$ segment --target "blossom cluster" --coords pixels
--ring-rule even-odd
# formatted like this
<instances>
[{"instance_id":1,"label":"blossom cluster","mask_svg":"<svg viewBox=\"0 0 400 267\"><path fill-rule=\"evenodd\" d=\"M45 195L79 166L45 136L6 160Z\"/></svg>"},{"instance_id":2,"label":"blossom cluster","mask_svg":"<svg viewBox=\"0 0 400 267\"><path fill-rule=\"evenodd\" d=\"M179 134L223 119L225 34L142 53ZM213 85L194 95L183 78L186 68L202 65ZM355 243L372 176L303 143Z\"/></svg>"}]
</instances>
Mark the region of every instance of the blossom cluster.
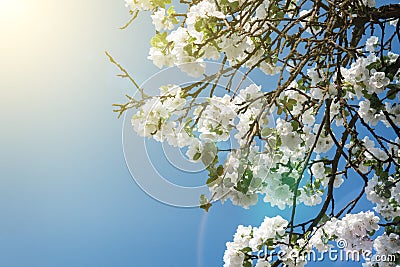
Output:
<instances>
[{"instance_id":1,"label":"blossom cluster","mask_svg":"<svg viewBox=\"0 0 400 267\"><path fill-rule=\"evenodd\" d=\"M168 0L126 0L131 12L150 11L156 33L152 40L148 58L158 67L175 66L192 77L213 78L206 75L207 60L223 60L221 71L213 86L190 85L186 86L174 85L162 86L158 96L143 96L131 121L134 129L139 135L185 149L189 160L203 163L209 174L207 182L213 199L201 198L201 205L207 207L214 200L227 201L246 208L256 204L261 196L265 202L282 210L300 204L315 206L321 204L330 191L342 186L350 175L355 173L364 179L366 197L376 205L374 209L389 226L374 241L371 237L378 228L379 218L370 211L331 218L303 235L293 239L293 225L279 216L265 219L259 227L239 226L232 242L228 242L224 257L225 267L250 266L255 263L257 267L270 266L270 260L254 261L254 252L260 251L262 247L277 248L285 252L281 262L289 266L302 266L308 261L302 256L295 258L287 256L295 252L316 250L325 252L331 245L330 241L345 239L349 249L363 251L373 248L378 252L399 248L398 228L389 228L391 222L400 222L400 143L399 134L400 116L399 55L384 48L384 41L373 35L353 51L354 55L348 64L327 67L316 61L303 67L300 74L295 66L301 63L278 58L283 52L274 39L287 21L295 21L299 39L312 36L313 40L321 41L324 17L313 9L297 8L296 0L280 1L207 0L188 2L187 13L178 13ZM256 68L268 75L279 74L280 83L287 75L293 79L274 88L254 85L228 88L221 95L213 92L221 76L230 77L225 64L236 72L241 68L249 72ZM374 0L359 1L363 10L373 10L376 4ZM227 141L233 144L228 150L221 144ZM396 137L384 135L389 130L394 131ZM294 40L286 40L288 48ZM395 25L394 19L386 22ZM341 155L346 162L342 164Z\"/></svg>"},{"instance_id":2,"label":"blossom cluster","mask_svg":"<svg viewBox=\"0 0 400 267\"><path fill-rule=\"evenodd\" d=\"M224 255L224 267L236 267L243 266L244 262L252 260L248 257L251 251L257 251L267 244L271 246L276 242L284 241L286 233L285 233L288 223L286 220L279 216L271 218L266 217L259 227L246 226L239 225L235 234L233 242L226 242L227 249ZM261 261L255 266L270 266L268 265L262 265Z\"/></svg>"},{"instance_id":3,"label":"blossom cluster","mask_svg":"<svg viewBox=\"0 0 400 267\"><path fill-rule=\"evenodd\" d=\"M393 255L398 258L400 255L399 251L400 243L400 235L393 233L388 234L384 233L383 235L377 237L374 241L373 246L376 252L376 255L384 256ZM363 267L372 267L376 266L383 267L397 267L398 265L396 261L390 260L383 258L385 260L377 260L373 259L364 263L363 262Z\"/></svg>"},{"instance_id":4,"label":"blossom cluster","mask_svg":"<svg viewBox=\"0 0 400 267\"><path fill-rule=\"evenodd\" d=\"M158 67L175 65L193 77L198 77L205 73L204 60L219 60L221 53L225 54L229 63L233 65L242 64L250 68L257 67L267 74L275 74L282 68L277 65L276 55L266 58L267 51L261 46L264 40L269 38L270 31L266 34L266 29L276 26L285 15L280 11L278 7L268 1L258 4L253 16L243 25L231 26L235 28L235 33L232 33L233 28L225 29L226 25L230 22L238 5L244 5L244 1L213 1L205 0L191 4L185 14L177 14L172 4L167 10L166 6L171 2L167 0L156 1L146 0L126 0L126 4L132 12L139 11L153 11L151 17L157 32L151 42L152 46L149 53L149 58ZM268 17L277 21L273 26L264 20ZM252 7L248 7L246 11L251 11ZM292 16L291 11L286 16ZM244 39L242 35L247 35Z\"/></svg>"},{"instance_id":5,"label":"blossom cluster","mask_svg":"<svg viewBox=\"0 0 400 267\"><path fill-rule=\"evenodd\" d=\"M256 267L263 266L270 266L271 262L277 258L272 252L267 255L269 250L276 252L280 260L287 266L304 266L307 262L306 254L316 249L320 252L325 252L333 246L331 241L339 240L347 245L344 249L351 251L372 251L373 244L377 252L388 252L388 248L395 249L399 247L391 243L390 239L385 236L376 239L374 244L371 238L372 233L379 229L378 221L380 219L371 212L361 212L357 214L348 214L341 219L333 218L320 227L316 228L308 234L308 238L298 238L294 244L289 245L289 240L288 221L279 216L271 218L266 217L260 227L244 226L240 225L234 235L234 240L226 244L227 248L224 255L224 267L237 267L246 266L247 262L250 267L254 263Z\"/></svg>"},{"instance_id":6,"label":"blossom cluster","mask_svg":"<svg viewBox=\"0 0 400 267\"><path fill-rule=\"evenodd\" d=\"M289 87L280 94L273 105L266 106L265 93L260 86L252 85L238 91L233 97L229 94L207 97L205 102L196 102L195 108L186 96L187 92L178 86L161 87L160 96L147 99L132 119L133 128L142 136L151 137L158 141L167 141L170 145L188 148L187 155L191 161L201 161L209 168L210 174L208 185L215 198L224 201L229 198L232 203L246 208L257 203L259 194L264 194L264 201L282 209L293 204L293 200L296 194L296 202L312 206L320 204L330 180L330 164L325 155L334 147L335 132L327 133L322 122L317 122L315 115L321 108L320 103L327 99L334 99L338 94L334 83L326 90L321 89L321 73L312 68L307 71L310 81L308 85L302 81L292 82ZM371 54L366 58L360 58L347 69L342 69L345 88L343 99L363 99L359 103L359 109L355 111L365 123L374 126L379 121L389 126L383 111L388 112L395 123L400 118L396 112L398 104L382 103L380 113L371 108L364 112L368 100L365 95L381 90L388 85L386 76L378 82L376 77L377 71L371 67L381 63L372 50L368 49ZM355 163L361 172L368 173L377 161L385 161L390 156L398 158L398 139L391 141L391 149L380 148L368 135L356 142L352 140L345 146L356 159ZM344 127L343 108L340 101L333 101L325 108L329 113L329 117L340 127ZM235 139L238 147L231 150L222 164L215 160L219 152L218 143L231 138ZM296 182L304 175L303 162L311 150L314 156L307 166L307 174L314 179L296 188ZM335 189L344 182L343 174L336 174L333 183ZM278 116L274 122L275 126L271 126L269 119L271 114L289 114L285 118ZM389 64L398 57L392 53L386 60ZM377 41L372 37L367 40L367 45L375 45ZM254 134L255 125L258 129Z\"/></svg>"},{"instance_id":7,"label":"blossom cluster","mask_svg":"<svg viewBox=\"0 0 400 267\"><path fill-rule=\"evenodd\" d=\"M368 181L368 185L365 189L367 199L377 205L374 208L374 210L383 216L386 220L390 221L400 216L400 183L393 177L389 177L386 179L382 179L376 175L375 175ZM387 186L392 184L394 186Z\"/></svg>"}]
</instances>

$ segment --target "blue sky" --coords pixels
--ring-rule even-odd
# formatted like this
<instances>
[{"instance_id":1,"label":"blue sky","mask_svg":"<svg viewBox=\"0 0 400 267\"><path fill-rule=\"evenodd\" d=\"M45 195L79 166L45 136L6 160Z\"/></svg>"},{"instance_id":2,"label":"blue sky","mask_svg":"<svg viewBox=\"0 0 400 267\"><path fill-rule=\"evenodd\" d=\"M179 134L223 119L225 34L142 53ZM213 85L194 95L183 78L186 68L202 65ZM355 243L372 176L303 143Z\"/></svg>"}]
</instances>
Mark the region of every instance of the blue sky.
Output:
<instances>
[{"instance_id":1,"label":"blue sky","mask_svg":"<svg viewBox=\"0 0 400 267\"><path fill-rule=\"evenodd\" d=\"M116 77L117 71L106 59L104 51L108 51L135 76L138 82L143 82L158 70L146 59L151 35L151 26L149 18L141 17L125 32L117 29L129 19L123 1L105 0L100 2L92 0L84 1L73 0L64 2L41 0L19 0L17 6L1 2L0 7L10 11L1 13L0 33L2 37L0 48L2 58L0 77L0 215L0 267L90 267L161 266L170 267L191 266L202 267L221 266L226 241L230 241L238 224L260 224L265 216L274 216L279 211L261 203L249 211L228 204L215 204L207 215L203 210L171 207L156 201L143 192L133 180L126 166L122 148L122 123L111 110L111 104L124 101L123 95L133 90L127 82ZM298 213L299 218L308 216L313 210L300 207ZM352 189L350 184L339 193L343 198ZM360 208L369 204L364 200ZM137 168L141 168L141 162L137 162ZM253 77L258 82L262 77Z\"/></svg>"}]
</instances>

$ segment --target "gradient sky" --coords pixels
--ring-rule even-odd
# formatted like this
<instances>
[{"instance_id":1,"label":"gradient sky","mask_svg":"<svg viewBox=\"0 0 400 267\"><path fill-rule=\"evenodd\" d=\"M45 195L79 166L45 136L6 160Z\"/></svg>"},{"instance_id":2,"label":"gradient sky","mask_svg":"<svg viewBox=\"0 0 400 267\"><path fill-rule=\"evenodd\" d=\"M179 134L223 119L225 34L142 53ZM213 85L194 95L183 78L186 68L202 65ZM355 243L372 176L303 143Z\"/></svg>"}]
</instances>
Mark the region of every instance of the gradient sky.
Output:
<instances>
[{"instance_id":1,"label":"gradient sky","mask_svg":"<svg viewBox=\"0 0 400 267\"><path fill-rule=\"evenodd\" d=\"M115 76L118 72L105 56L104 51L109 51L141 83L158 70L146 59L152 30L150 20L142 16L126 31L117 30L130 18L123 1L107 0L100 1L0 0L0 176L0 267L88 267L163 266L167 267L194 266L201 267L222 266L222 256L225 249L225 242L230 241L238 224L260 224L265 215L274 216L278 211L262 203L248 211L228 204L216 204L207 215L202 210L171 207L156 201L140 190L133 180L125 164L121 142L122 123L112 111L111 104L124 101L123 94L133 94L129 83ZM298 218L309 216L311 210L299 207ZM343 199L349 190L343 188ZM364 201L361 207L369 205Z\"/></svg>"},{"instance_id":2,"label":"gradient sky","mask_svg":"<svg viewBox=\"0 0 400 267\"><path fill-rule=\"evenodd\" d=\"M142 192L132 179L124 161L121 136L123 120L118 120L112 110L111 104L124 101L123 94L132 93L130 84L115 76L118 72L108 61L104 54L106 49L141 82L158 70L146 60L151 33L151 20L142 18L126 31L117 29L128 20L129 15L123 1L100 1L0 0L0 51L1 55L0 72L0 134L0 267L98 266L197 266L199 249L199 234L203 210L174 208L155 201ZM245 214L241 209L233 208L223 213L228 223L216 219L211 233L220 232L218 237L206 247L214 266L221 265L225 242L230 239L238 222L237 218ZM210 221L222 215L216 212L209 216Z\"/></svg>"}]
</instances>

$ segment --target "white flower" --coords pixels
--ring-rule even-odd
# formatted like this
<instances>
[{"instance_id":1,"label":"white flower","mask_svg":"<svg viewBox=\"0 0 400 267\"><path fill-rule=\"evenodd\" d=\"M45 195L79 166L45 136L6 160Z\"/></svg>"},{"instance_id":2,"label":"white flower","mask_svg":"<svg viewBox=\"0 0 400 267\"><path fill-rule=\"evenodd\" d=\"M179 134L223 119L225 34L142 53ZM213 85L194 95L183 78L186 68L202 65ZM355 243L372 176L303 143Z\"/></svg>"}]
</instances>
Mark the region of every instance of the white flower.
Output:
<instances>
[{"instance_id":1,"label":"white flower","mask_svg":"<svg viewBox=\"0 0 400 267\"><path fill-rule=\"evenodd\" d=\"M389 197L384 197L380 196L378 192L374 188L382 183L378 181L378 177L375 175L368 181L368 185L365 189L367 199L377 205L374 210L381 214L385 219L390 220L400 215L400 209L394 206L400 204L399 200L400 190L400 183L398 183L391 189ZM392 177L389 177L388 179L389 183L394 181Z\"/></svg>"},{"instance_id":2,"label":"white flower","mask_svg":"<svg viewBox=\"0 0 400 267\"><path fill-rule=\"evenodd\" d=\"M265 193L264 199L264 202L268 202L270 203L272 207L277 206L279 209L284 210L286 206L291 204L290 200L292 199L293 193L288 185L284 184L284 185L281 184L277 181L269 181L269 184L263 189L263 193Z\"/></svg>"},{"instance_id":3,"label":"white flower","mask_svg":"<svg viewBox=\"0 0 400 267\"><path fill-rule=\"evenodd\" d=\"M190 7L188 14L188 19L191 20L196 20L196 18L200 18L215 17L222 19L226 16L221 12L217 10L217 7L214 2L208 1L204 0L206 1L202 1L197 4Z\"/></svg>"},{"instance_id":4,"label":"white flower","mask_svg":"<svg viewBox=\"0 0 400 267\"><path fill-rule=\"evenodd\" d=\"M310 20L311 14L307 16L306 15L312 12L310 11L312 10L301 10L299 13L299 17L301 17L305 16L300 23L303 28L305 28L306 32L310 33L311 34L318 34L322 29L321 27L313 26L312 27L308 25L308 24Z\"/></svg>"},{"instance_id":5,"label":"white flower","mask_svg":"<svg viewBox=\"0 0 400 267\"><path fill-rule=\"evenodd\" d=\"M313 234L310 239L309 241L312 246L316 248L319 252L323 252L327 251L330 247L330 245L328 245L326 241L325 232L323 228L318 228ZM326 224L324 228L327 228Z\"/></svg>"},{"instance_id":6,"label":"white flower","mask_svg":"<svg viewBox=\"0 0 400 267\"><path fill-rule=\"evenodd\" d=\"M277 235L282 236L285 234L285 230L288 224L288 222L280 216L277 216L272 218L266 217L262 223L259 228L253 228L253 238L250 240L249 245L254 251L256 251L258 246L262 246L264 242L271 238L276 239Z\"/></svg>"},{"instance_id":7,"label":"white flower","mask_svg":"<svg viewBox=\"0 0 400 267\"><path fill-rule=\"evenodd\" d=\"M252 237L252 232L253 230L251 226L248 226L246 227L242 225L239 225L235 234L234 235L234 242L239 246L244 248L249 246L249 242Z\"/></svg>"},{"instance_id":8,"label":"white flower","mask_svg":"<svg viewBox=\"0 0 400 267\"><path fill-rule=\"evenodd\" d=\"M357 214L348 214L338 223L336 231L337 236L347 241L348 247L347 245L346 250L371 250L372 244L372 240L368 236L368 232L374 231L379 229L379 217L375 216L370 210L366 212L361 212Z\"/></svg>"},{"instance_id":9,"label":"white flower","mask_svg":"<svg viewBox=\"0 0 400 267\"><path fill-rule=\"evenodd\" d=\"M336 102L332 102L330 108L330 117L333 118L337 115L339 114L340 110L340 102L338 101L339 102L334 103Z\"/></svg>"},{"instance_id":10,"label":"white flower","mask_svg":"<svg viewBox=\"0 0 400 267\"><path fill-rule=\"evenodd\" d=\"M191 57L186 57L178 66L178 68L188 74L189 76L194 77L199 77L205 73L206 69L206 64L200 59L195 60L195 58Z\"/></svg>"},{"instance_id":11,"label":"white flower","mask_svg":"<svg viewBox=\"0 0 400 267\"><path fill-rule=\"evenodd\" d=\"M155 26L155 29L158 31L165 30L163 29L171 30L174 28L174 24L169 20L167 16L165 16L165 9L161 8L157 11L153 13L155 14L151 15L152 21Z\"/></svg>"},{"instance_id":12,"label":"white flower","mask_svg":"<svg viewBox=\"0 0 400 267\"><path fill-rule=\"evenodd\" d=\"M388 53L389 63L391 64L395 63L399 56L399 54L394 53L390 51Z\"/></svg>"},{"instance_id":13,"label":"white flower","mask_svg":"<svg viewBox=\"0 0 400 267\"><path fill-rule=\"evenodd\" d=\"M378 91L377 93L381 92L390 82L390 79L386 77L384 72L374 72L372 77L370 79L369 83L370 85L375 87Z\"/></svg>"},{"instance_id":14,"label":"white flower","mask_svg":"<svg viewBox=\"0 0 400 267\"><path fill-rule=\"evenodd\" d=\"M378 37L374 36L372 36L368 38L366 42L366 46L365 49L366 51L371 53L375 52L375 48L377 47L379 41Z\"/></svg>"},{"instance_id":15,"label":"white flower","mask_svg":"<svg viewBox=\"0 0 400 267\"><path fill-rule=\"evenodd\" d=\"M231 131L234 125L233 120L237 117L236 110L237 108L231 100L230 95L224 95L224 97L220 97L214 96L209 99L209 104L204 110L201 114L201 116L198 120L198 131L201 133L199 137L204 140L211 141L224 141L228 140Z\"/></svg>"},{"instance_id":16,"label":"white flower","mask_svg":"<svg viewBox=\"0 0 400 267\"><path fill-rule=\"evenodd\" d=\"M257 267L270 267L271 265L268 261L261 259L260 259L256 262L258 263L254 266Z\"/></svg>"},{"instance_id":17,"label":"white flower","mask_svg":"<svg viewBox=\"0 0 400 267\"><path fill-rule=\"evenodd\" d=\"M324 80L324 76L319 69L313 68L309 68L311 69L307 69L307 75L311 80L311 85L314 86L318 84L320 82Z\"/></svg>"},{"instance_id":18,"label":"white flower","mask_svg":"<svg viewBox=\"0 0 400 267\"><path fill-rule=\"evenodd\" d=\"M325 170L324 163L322 162L312 163L311 169L313 176L318 179L321 179L325 177ZM318 160L320 159L318 155L318 158L315 159Z\"/></svg>"},{"instance_id":19,"label":"white flower","mask_svg":"<svg viewBox=\"0 0 400 267\"><path fill-rule=\"evenodd\" d=\"M317 87L313 87L312 89L311 87L310 94L313 98L318 100L322 100L324 95L322 90L321 89Z\"/></svg>"},{"instance_id":20,"label":"white flower","mask_svg":"<svg viewBox=\"0 0 400 267\"><path fill-rule=\"evenodd\" d=\"M311 109L309 109L305 111L302 115L302 122L307 125L310 126L314 124L315 122L315 115L313 114L313 110Z\"/></svg>"},{"instance_id":21,"label":"white flower","mask_svg":"<svg viewBox=\"0 0 400 267\"><path fill-rule=\"evenodd\" d=\"M363 0L363 4L366 6L371 7L375 7L376 5L376 0Z\"/></svg>"},{"instance_id":22,"label":"white flower","mask_svg":"<svg viewBox=\"0 0 400 267\"><path fill-rule=\"evenodd\" d=\"M325 153L329 151L332 147L334 143L331 137L330 136L324 137L321 136L319 137L314 150L317 153Z\"/></svg>"},{"instance_id":23,"label":"white flower","mask_svg":"<svg viewBox=\"0 0 400 267\"><path fill-rule=\"evenodd\" d=\"M155 65L160 68L161 68L165 65L166 66L172 66L175 59L173 55L169 54L165 55L163 53L160 49L152 47L151 46L149 53L148 59L152 60L154 65Z\"/></svg>"},{"instance_id":24,"label":"white flower","mask_svg":"<svg viewBox=\"0 0 400 267\"><path fill-rule=\"evenodd\" d=\"M397 252L397 254L400 250L400 236L394 233L390 233L388 236L385 232L383 235L377 237L374 242L373 247L374 247L376 251L376 255L385 256L392 255ZM383 262L379 263L379 266L384 266L393 267L398 266L393 262L387 261L389 262Z\"/></svg>"},{"instance_id":25,"label":"white flower","mask_svg":"<svg viewBox=\"0 0 400 267\"><path fill-rule=\"evenodd\" d=\"M256 11L256 18L261 20L265 19L268 15L268 11L267 13L270 3L270 1L268 0L264 0L261 5L260 4Z\"/></svg>"},{"instance_id":26,"label":"white flower","mask_svg":"<svg viewBox=\"0 0 400 267\"><path fill-rule=\"evenodd\" d=\"M154 8L151 0L125 0L126 4L126 7L130 7L130 10L134 11L137 10L150 10Z\"/></svg>"},{"instance_id":27,"label":"white flower","mask_svg":"<svg viewBox=\"0 0 400 267\"><path fill-rule=\"evenodd\" d=\"M377 113L376 114L376 110L370 107L370 101L367 99L363 101L360 101L359 105L360 107L358 111L358 113L363 120L367 123L373 126L375 126L379 121L382 117L381 114Z\"/></svg>"},{"instance_id":28,"label":"white flower","mask_svg":"<svg viewBox=\"0 0 400 267\"><path fill-rule=\"evenodd\" d=\"M240 206L244 208L245 209L249 209L251 205L252 206L258 203L258 194L254 193L243 194L243 193L233 190L231 190L227 196L231 201L233 205Z\"/></svg>"},{"instance_id":29,"label":"white flower","mask_svg":"<svg viewBox=\"0 0 400 267\"><path fill-rule=\"evenodd\" d=\"M388 23L393 26L397 26L399 19L394 19L396 20L392 20Z\"/></svg>"},{"instance_id":30,"label":"white flower","mask_svg":"<svg viewBox=\"0 0 400 267\"><path fill-rule=\"evenodd\" d=\"M237 34L232 34L228 36L224 35L221 38L221 42L218 46L222 48L221 49L226 55L228 59L231 64L236 64L242 61L247 55L245 51L249 52L253 51L252 47L254 47L254 45L251 40L250 38L243 38Z\"/></svg>"},{"instance_id":31,"label":"white flower","mask_svg":"<svg viewBox=\"0 0 400 267\"><path fill-rule=\"evenodd\" d=\"M215 60L218 60L220 57L220 53L215 46L211 45L207 45L203 48L204 54L204 58Z\"/></svg>"},{"instance_id":32,"label":"white flower","mask_svg":"<svg viewBox=\"0 0 400 267\"><path fill-rule=\"evenodd\" d=\"M259 67L265 74L270 75L275 75L280 72L282 68L279 66L275 66L270 63L264 61L262 62L261 62Z\"/></svg>"},{"instance_id":33,"label":"white flower","mask_svg":"<svg viewBox=\"0 0 400 267\"><path fill-rule=\"evenodd\" d=\"M339 188L344 181L343 177L342 179L342 174L338 174L340 175L336 175L335 178L334 182L333 184L334 188Z\"/></svg>"},{"instance_id":34,"label":"white flower","mask_svg":"<svg viewBox=\"0 0 400 267\"><path fill-rule=\"evenodd\" d=\"M298 199L301 202L305 204L303 205L310 206L314 206L320 204L322 201L323 192L319 190L316 190L312 192L308 193L302 188L298 189L301 193Z\"/></svg>"},{"instance_id":35,"label":"white flower","mask_svg":"<svg viewBox=\"0 0 400 267\"><path fill-rule=\"evenodd\" d=\"M189 38L190 37L188 32L187 29L183 28L184 27L180 27L170 33L167 37L167 41L176 43L179 46L184 46L187 41Z\"/></svg>"},{"instance_id":36,"label":"white flower","mask_svg":"<svg viewBox=\"0 0 400 267\"><path fill-rule=\"evenodd\" d=\"M279 117L276 121L276 126L277 132L281 135L287 135L293 131L293 129L292 125L288 122L280 118Z\"/></svg>"},{"instance_id":37,"label":"white flower","mask_svg":"<svg viewBox=\"0 0 400 267\"><path fill-rule=\"evenodd\" d=\"M295 150L300 144L303 141L300 136L297 132L291 132L285 135L280 135L282 143L282 146L284 146L292 150Z\"/></svg>"},{"instance_id":38,"label":"white flower","mask_svg":"<svg viewBox=\"0 0 400 267\"><path fill-rule=\"evenodd\" d=\"M242 267L243 265L244 258L245 256L243 252L239 251L240 247L234 245L236 244L232 242L229 242L225 245L227 246L227 250L225 252L223 257L224 263L224 267Z\"/></svg>"}]
</instances>

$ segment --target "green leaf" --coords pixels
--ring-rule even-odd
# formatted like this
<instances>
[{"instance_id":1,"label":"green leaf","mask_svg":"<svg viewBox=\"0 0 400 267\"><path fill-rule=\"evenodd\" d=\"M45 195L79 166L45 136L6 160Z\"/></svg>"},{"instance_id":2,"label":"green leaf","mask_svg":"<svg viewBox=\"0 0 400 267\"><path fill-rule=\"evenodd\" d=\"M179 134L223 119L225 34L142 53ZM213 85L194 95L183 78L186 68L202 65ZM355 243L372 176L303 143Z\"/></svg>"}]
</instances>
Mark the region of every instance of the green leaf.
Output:
<instances>
[{"instance_id":1,"label":"green leaf","mask_svg":"<svg viewBox=\"0 0 400 267\"><path fill-rule=\"evenodd\" d=\"M239 6L239 1L231 2L228 1L228 5L232 10L236 10Z\"/></svg>"},{"instance_id":2,"label":"green leaf","mask_svg":"<svg viewBox=\"0 0 400 267\"><path fill-rule=\"evenodd\" d=\"M178 24L179 22L179 21L176 17L172 17L171 22L174 24Z\"/></svg>"},{"instance_id":3,"label":"green leaf","mask_svg":"<svg viewBox=\"0 0 400 267\"><path fill-rule=\"evenodd\" d=\"M292 191L295 189L296 181L296 179L292 177L286 176L285 175L282 179L282 183L288 185Z\"/></svg>"},{"instance_id":4,"label":"green leaf","mask_svg":"<svg viewBox=\"0 0 400 267\"><path fill-rule=\"evenodd\" d=\"M391 193L390 190L383 190L380 195L386 198L390 198L391 197Z\"/></svg>"},{"instance_id":5,"label":"green leaf","mask_svg":"<svg viewBox=\"0 0 400 267\"><path fill-rule=\"evenodd\" d=\"M167 32L162 32L164 33L158 33L154 36L152 38L150 42L153 47L158 48L163 48L168 44L167 37Z\"/></svg>"},{"instance_id":6,"label":"green leaf","mask_svg":"<svg viewBox=\"0 0 400 267\"><path fill-rule=\"evenodd\" d=\"M253 178L251 181L251 184L250 184L252 188L256 188L260 187L262 183L262 179L258 177L255 177L257 178Z\"/></svg>"},{"instance_id":7,"label":"green leaf","mask_svg":"<svg viewBox=\"0 0 400 267\"><path fill-rule=\"evenodd\" d=\"M193 160L197 160L201 157L201 153L198 152L193 156Z\"/></svg>"},{"instance_id":8,"label":"green leaf","mask_svg":"<svg viewBox=\"0 0 400 267\"><path fill-rule=\"evenodd\" d=\"M319 224L323 224L329 221L330 219L330 217L326 214L324 214L319 223Z\"/></svg>"},{"instance_id":9,"label":"green leaf","mask_svg":"<svg viewBox=\"0 0 400 267\"><path fill-rule=\"evenodd\" d=\"M247 194L248 191L252 180L253 178L253 173L248 167L244 172L242 179L240 179L234 188L238 191L244 194Z\"/></svg>"},{"instance_id":10,"label":"green leaf","mask_svg":"<svg viewBox=\"0 0 400 267\"><path fill-rule=\"evenodd\" d=\"M246 247L242 249L242 252L247 253L251 252L253 250L249 247Z\"/></svg>"},{"instance_id":11,"label":"green leaf","mask_svg":"<svg viewBox=\"0 0 400 267\"><path fill-rule=\"evenodd\" d=\"M162 8L166 8L164 7L168 4L171 4L171 0L152 0L153 4Z\"/></svg>"},{"instance_id":12,"label":"green leaf","mask_svg":"<svg viewBox=\"0 0 400 267\"><path fill-rule=\"evenodd\" d=\"M371 236L372 236L377 232L374 230L370 231L368 231L368 235Z\"/></svg>"},{"instance_id":13,"label":"green leaf","mask_svg":"<svg viewBox=\"0 0 400 267\"><path fill-rule=\"evenodd\" d=\"M200 208L205 210L207 213L209 209L212 205L204 194L203 193L200 197Z\"/></svg>"},{"instance_id":14,"label":"green leaf","mask_svg":"<svg viewBox=\"0 0 400 267\"><path fill-rule=\"evenodd\" d=\"M170 16L174 14L176 14L176 12L174 8L174 6L170 6L167 11L168 16Z\"/></svg>"},{"instance_id":15,"label":"green leaf","mask_svg":"<svg viewBox=\"0 0 400 267\"><path fill-rule=\"evenodd\" d=\"M387 85L389 86L387 87L391 89L387 92L386 97L389 99L393 100L395 99L397 94L400 90L400 87L398 85L390 84L391 85Z\"/></svg>"},{"instance_id":16,"label":"green leaf","mask_svg":"<svg viewBox=\"0 0 400 267\"><path fill-rule=\"evenodd\" d=\"M207 213L212 205L211 203L207 203L203 205L200 205L200 208L205 210Z\"/></svg>"},{"instance_id":17,"label":"green leaf","mask_svg":"<svg viewBox=\"0 0 400 267\"><path fill-rule=\"evenodd\" d=\"M261 132L261 136L264 137L272 135L272 134L274 131L274 129L268 128L263 128Z\"/></svg>"},{"instance_id":18,"label":"green leaf","mask_svg":"<svg viewBox=\"0 0 400 267\"><path fill-rule=\"evenodd\" d=\"M279 135L278 137L277 135L276 144L276 148L279 148L282 144L282 140Z\"/></svg>"},{"instance_id":19,"label":"green leaf","mask_svg":"<svg viewBox=\"0 0 400 267\"><path fill-rule=\"evenodd\" d=\"M372 94L374 95L371 95L369 99L370 101L370 107L376 110L377 111L381 111L384 106L380 99L375 95L377 94Z\"/></svg>"},{"instance_id":20,"label":"green leaf","mask_svg":"<svg viewBox=\"0 0 400 267\"><path fill-rule=\"evenodd\" d=\"M265 245L269 248L273 247L274 245L274 238L269 238L265 241Z\"/></svg>"},{"instance_id":21,"label":"green leaf","mask_svg":"<svg viewBox=\"0 0 400 267\"><path fill-rule=\"evenodd\" d=\"M282 110L281 106L278 106L277 113L277 115L281 115L283 110Z\"/></svg>"},{"instance_id":22,"label":"green leaf","mask_svg":"<svg viewBox=\"0 0 400 267\"><path fill-rule=\"evenodd\" d=\"M223 166L221 165L218 166L216 171L219 176L221 176L223 174L224 170Z\"/></svg>"},{"instance_id":23,"label":"green leaf","mask_svg":"<svg viewBox=\"0 0 400 267\"><path fill-rule=\"evenodd\" d=\"M196 31L200 32L202 31L204 27L203 24L203 20L199 20L197 21L196 21L194 26Z\"/></svg>"},{"instance_id":24,"label":"green leaf","mask_svg":"<svg viewBox=\"0 0 400 267\"><path fill-rule=\"evenodd\" d=\"M293 108L297 103L297 101L293 99L289 99L287 102L287 109L291 111L293 110Z\"/></svg>"},{"instance_id":25,"label":"green leaf","mask_svg":"<svg viewBox=\"0 0 400 267\"><path fill-rule=\"evenodd\" d=\"M285 14L285 12L284 12L281 10L277 12L276 15L277 18L280 19L284 18Z\"/></svg>"},{"instance_id":26,"label":"green leaf","mask_svg":"<svg viewBox=\"0 0 400 267\"><path fill-rule=\"evenodd\" d=\"M183 47L183 50L190 56L194 55L193 54L193 45L190 43Z\"/></svg>"},{"instance_id":27,"label":"green leaf","mask_svg":"<svg viewBox=\"0 0 400 267\"><path fill-rule=\"evenodd\" d=\"M291 124L293 128L293 131L297 131L299 127L299 123L296 121L292 121Z\"/></svg>"},{"instance_id":28,"label":"green leaf","mask_svg":"<svg viewBox=\"0 0 400 267\"><path fill-rule=\"evenodd\" d=\"M208 177L209 175L209 179L207 179L206 183L208 186L212 186L216 183L219 183L223 178L218 175L217 170L213 167L215 166L211 166L207 167L207 169L209 172Z\"/></svg>"},{"instance_id":29,"label":"green leaf","mask_svg":"<svg viewBox=\"0 0 400 267\"><path fill-rule=\"evenodd\" d=\"M215 144L213 143L206 143L204 146L204 148L201 156L201 160L205 166L208 166L213 163L216 158L217 152L217 148Z\"/></svg>"},{"instance_id":30,"label":"green leaf","mask_svg":"<svg viewBox=\"0 0 400 267\"><path fill-rule=\"evenodd\" d=\"M325 167L325 174L331 174L332 172L332 168L330 167Z\"/></svg>"}]
</instances>

